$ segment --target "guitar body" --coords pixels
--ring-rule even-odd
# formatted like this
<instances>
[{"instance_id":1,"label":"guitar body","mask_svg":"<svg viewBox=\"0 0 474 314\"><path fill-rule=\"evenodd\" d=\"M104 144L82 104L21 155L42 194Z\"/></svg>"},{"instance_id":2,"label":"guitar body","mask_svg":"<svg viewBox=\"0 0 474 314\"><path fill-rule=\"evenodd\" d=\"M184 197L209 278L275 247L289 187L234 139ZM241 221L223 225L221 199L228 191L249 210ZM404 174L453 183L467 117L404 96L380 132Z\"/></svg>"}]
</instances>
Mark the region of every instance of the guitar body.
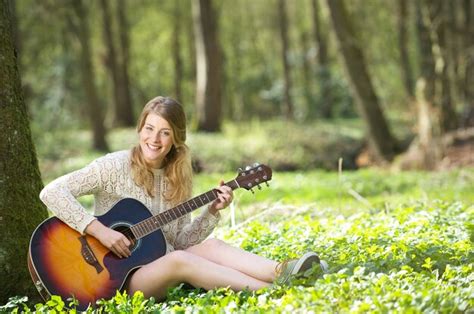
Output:
<instances>
[{"instance_id":1,"label":"guitar body","mask_svg":"<svg viewBox=\"0 0 474 314\"><path fill-rule=\"evenodd\" d=\"M65 300L73 295L79 302L78 310L84 311L90 304L94 305L96 300L103 298L112 298L118 290L122 289L128 277L134 270L163 256L166 252L166 242L161 230L157 230L139 239L133 244L131 257L120 259L93 237L87 235L83 236L57 218L53 217L44 221L34 232L30 241L28 261L31 275L36 286L42 296L59 295ZM132 199L123 199L105 214L97 217L100 222L113 229L121 231L138 223L152 216L149 210L139 201Z\"/></svg>"}]
</instances>

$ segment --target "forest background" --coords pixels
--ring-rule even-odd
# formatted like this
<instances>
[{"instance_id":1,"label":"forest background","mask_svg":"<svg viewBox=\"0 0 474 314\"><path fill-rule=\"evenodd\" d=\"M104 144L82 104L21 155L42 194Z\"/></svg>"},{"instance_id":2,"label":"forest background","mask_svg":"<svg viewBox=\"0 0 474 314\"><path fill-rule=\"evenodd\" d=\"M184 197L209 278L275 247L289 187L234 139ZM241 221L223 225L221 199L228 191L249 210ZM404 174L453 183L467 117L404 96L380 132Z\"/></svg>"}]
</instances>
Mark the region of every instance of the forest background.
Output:
<instances>
[{"instance_id":1,"label":"forest background","mask_svg":"<svg viewBox=\"0 0 474 314\"><path fill-rule=\"evenodd\" d=\"M83 166L105 152L130 148L136 139L134 126L144 103L159 94L179 99L185 108L190 126L189 140L199 189L205 189L217 175L256 161L268 164L301 192L301 175L306 184L326 175L323 171L338 171L326 178L330 182L343 171L369 167L373 170L353 174L356 181L394 175L400 170L425 170L446 173L447 178L464 178L460 192L472 184L472 167L474 159L474 5L472 0L434 1L330 0L267 0L263 1L183 0L172 1L126 0L108 1L2 0L1 31L2 80L1 135L1 179L2 238L13 239L1 245L2 278L9 278L1 296L1 304L14 295L34 295L26 269L17 260L25 260L29 236L36 225L49 214L37 197L42 186L56 177ZM332 207L342 195L315 188L297 200L287 195L296 191L278 191L272 196L265 192L252 202L257 204L265 198L295 204L327 199L327 205ZM256 206L244 197L239 220L244 221L255 213ZM350 197L366 204L370 191L364 195L365 184L363 188L349 187ZM460 200L472 208L472 193L461 193L456 189L449 201ZM415 172L411 180L429 180L430 175ZM353 214L353 208L339 213ZM234 227L236 217L228 217Z\"/></svg>"}]
</instances>

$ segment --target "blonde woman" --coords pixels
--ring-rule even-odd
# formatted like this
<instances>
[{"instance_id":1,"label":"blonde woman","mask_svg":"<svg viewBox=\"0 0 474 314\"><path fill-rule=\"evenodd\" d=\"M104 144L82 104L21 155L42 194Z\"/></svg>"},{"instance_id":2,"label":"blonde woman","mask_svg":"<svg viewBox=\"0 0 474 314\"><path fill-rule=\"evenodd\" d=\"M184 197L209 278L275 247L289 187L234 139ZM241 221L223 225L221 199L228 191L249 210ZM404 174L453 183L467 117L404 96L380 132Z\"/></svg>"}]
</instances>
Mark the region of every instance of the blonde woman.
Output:
<instances>
[{"instance_id":1,"label":"blonde woman","mask_svg":"<svg viewBox=\"0 0 474 314\"><path fill-rule=\"evenodd\" d=\"M67 225L83 234L88 234L96 238L107 248L120 258L128 258L131 254L131 242L124 234L106 226L96 219L97 215L102 215L121 199L132 198L141 202L155 215L190 198L192 187L192 170L189 150L185 143L186 137L186 119L182 106L171 98L159 96L147 103L142 112L137 125L138 143L133 149L109 154L94 161L86 167L59 178L48 184L40 194L42 201ZM245 289L256 290L270 285L276 281L280 284L286 284L291 276L302 273L320 261L316 253L308 253L299 259L280 263L259 256L231 246L217 239L206 239L218 223L220 216L219 211L227 207L233 200L232 190L221 181L218 191L218 197L193 221L188 214L161 228L166 241L166 254L140 268L129 275L124 288L130 293L140 290L148 297L153 296L158 299L164 299L167 289L184 282L207 290L219 287L228 287L237 291ZM83 208L76 198L86 194L93 194L95 199L95 216L90 214Z\"/></svg>"}]
</instances>

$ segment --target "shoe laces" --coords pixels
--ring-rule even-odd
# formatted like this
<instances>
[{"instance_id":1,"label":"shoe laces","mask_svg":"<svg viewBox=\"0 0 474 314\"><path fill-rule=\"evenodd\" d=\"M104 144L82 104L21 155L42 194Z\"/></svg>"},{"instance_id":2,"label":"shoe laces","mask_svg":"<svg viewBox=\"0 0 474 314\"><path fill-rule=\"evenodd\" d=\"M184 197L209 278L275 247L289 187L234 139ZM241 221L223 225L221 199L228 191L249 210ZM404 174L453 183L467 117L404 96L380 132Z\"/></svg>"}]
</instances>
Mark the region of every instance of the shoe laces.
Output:
<instances>
[{"instance_id":1,"label":"shoe laces","mask_svg":"<svg viewBox=\"0 0 474 314\"><path fill-rule=\"evenodd\" d=\"M288 259L278 263L275 267L275 271L276 277L278 277L283 273L284 269L286 269L289 262L293 260L292 259Z\"/></svg>"}]
</instances>

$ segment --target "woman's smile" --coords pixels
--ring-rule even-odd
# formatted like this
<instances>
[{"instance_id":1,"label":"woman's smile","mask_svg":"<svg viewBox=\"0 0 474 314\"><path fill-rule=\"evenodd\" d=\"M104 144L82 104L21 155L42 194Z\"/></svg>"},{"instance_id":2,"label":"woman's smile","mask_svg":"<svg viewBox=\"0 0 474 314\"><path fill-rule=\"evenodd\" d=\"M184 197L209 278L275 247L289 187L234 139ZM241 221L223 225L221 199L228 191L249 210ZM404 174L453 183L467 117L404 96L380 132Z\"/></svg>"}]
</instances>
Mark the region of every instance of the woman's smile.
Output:
<instances>
[{"instance_id":1,"label":"woman's smile","mask_svg":"<svg viewBox=\"0 0 474 314\"><path fill-rule=\"evenodd\" d=\"M161 168L163 161L168 153L169 153L173 145L173 134L172 129L167 120L156 114L150 113L146 118L145 122L139 133L139 140L145 161L154 168Z\"/></svg>"}]
</instances>

